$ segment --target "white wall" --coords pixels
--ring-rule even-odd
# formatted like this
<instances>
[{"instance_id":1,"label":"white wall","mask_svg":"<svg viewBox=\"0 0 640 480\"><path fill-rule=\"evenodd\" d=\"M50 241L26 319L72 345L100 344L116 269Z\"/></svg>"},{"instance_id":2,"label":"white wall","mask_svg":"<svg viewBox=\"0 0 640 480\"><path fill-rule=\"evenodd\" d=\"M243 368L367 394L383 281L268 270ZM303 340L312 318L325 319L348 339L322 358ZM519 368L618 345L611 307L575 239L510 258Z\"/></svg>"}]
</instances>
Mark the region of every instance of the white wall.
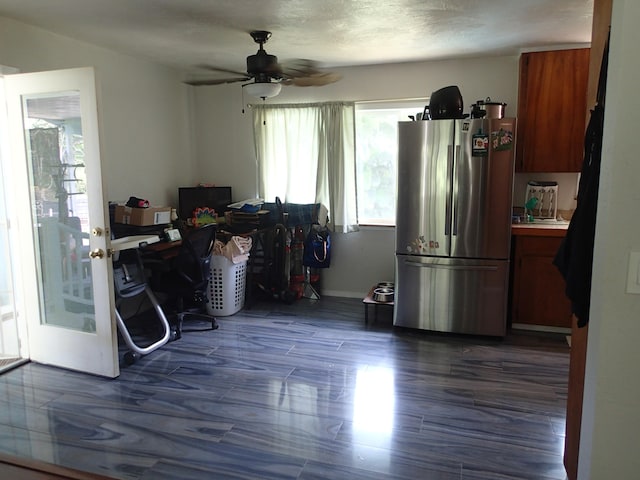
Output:
<instances>
[{"instance_id":1,"label":"white wall","mask_svg":"<svg viewBox=\"0 0 640 480\"><path fill-rule=\"evenodd\" d=\"M95 66L98 86L99 110L103 172L108 200L125 200L131 195L147 198L155 205L175 204L177 200L177 185L189 182L193 176L189 106L190 88L180 83L177 72L145 61L58 35L8 19L0 17L0 64L16 67L22 72L27 72L85 66Z\"/></svg>"},{"instance_id":2,"label":"white wall","mask_svg":"<svg viewBox=\"0 0 640 480\"><path fill-rule=\"evenodd\" d=\"M444 61L357 67L337 69L344 77L340 82L322 87L284 87L280 96L268 100L269 103L282 103L345 100L357 101L428 97L433 90L452 84L458 85L465 101L465 111L469 113L472 102L490 96L493 100L507 103L506 115L515 116L517 104L518 56ZM198 87L195 92L196 160L203 181L232 186L234 198L238 200L255 196L257 191L256 171L251 114L249 108L242 113L243 100L240 83L206 87ZM374 283L394 279L394 228L365 228L360 233L334 234L332 260L332 266L322 272L322 294L362 297ZM245 97L245 102L259 102L262 100Z\"/></svg>"},{"instance_id":3,"label":"white wall","mask_svg":"<svg viewBox=\"0 0 640 480\"><path fill-rule=\"evenodd\" d=\"M640 82L640 58L636 49L640 42L640 30L636 27L640 14L640 3L635 0L613 0L611 46L605 116L604 149L601 171L593 271L593 279L579 464L579 480L630 479L640 477L640 457L637 452L640 441L640 347L640 295L625 294L628 256L631 251L640 251L640 223L634 213L640 199L638 184L640 177L640 136L636 133L638 105L637 93Z\"/></svg>"}]
</instances>

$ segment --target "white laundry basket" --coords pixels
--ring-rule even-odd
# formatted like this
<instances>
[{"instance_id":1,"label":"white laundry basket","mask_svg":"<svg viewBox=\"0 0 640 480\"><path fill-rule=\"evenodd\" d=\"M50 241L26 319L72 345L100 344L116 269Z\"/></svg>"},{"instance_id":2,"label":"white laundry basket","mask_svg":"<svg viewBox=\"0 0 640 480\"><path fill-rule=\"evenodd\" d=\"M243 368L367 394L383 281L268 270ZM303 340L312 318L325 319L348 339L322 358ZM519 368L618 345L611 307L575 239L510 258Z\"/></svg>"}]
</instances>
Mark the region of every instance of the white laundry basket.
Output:
<instances>
[{"instance_id":1,"label":"white laundry basket","mask_svg":"<svg viewBox=\"0 0 640 480\"><path fill-rule=\"evenodd\" d=\"M247 261L235 264L223 255L212 255L211 260L211 264L210 275L207 289L208 301L206 305L207 311L210 315L225 316L233 315L243 308L245 299L246 274L247 268Z\"/></svg>"}]
</instances>

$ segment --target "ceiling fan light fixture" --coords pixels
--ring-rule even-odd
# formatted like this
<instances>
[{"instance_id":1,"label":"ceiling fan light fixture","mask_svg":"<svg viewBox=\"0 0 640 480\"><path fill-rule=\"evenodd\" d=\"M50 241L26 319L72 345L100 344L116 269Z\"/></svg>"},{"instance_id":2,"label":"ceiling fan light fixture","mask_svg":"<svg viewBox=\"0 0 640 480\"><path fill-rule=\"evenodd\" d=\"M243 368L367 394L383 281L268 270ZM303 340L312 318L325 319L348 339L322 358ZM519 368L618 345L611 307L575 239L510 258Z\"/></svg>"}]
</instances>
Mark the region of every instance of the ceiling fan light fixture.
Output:
<instances>
[{"instance_id":1,"label":"ceiling fan light fixture","mask_svg":"<svg viewBox=\"0 0 640 480\"><path fill-rule=\"evenodd\" d=\"M280 83L264 82L255 82L244 85L245 92L250 95L255 97L264 99L274 97L280 93L282 86Z\"/></svg>"}]
</instances>

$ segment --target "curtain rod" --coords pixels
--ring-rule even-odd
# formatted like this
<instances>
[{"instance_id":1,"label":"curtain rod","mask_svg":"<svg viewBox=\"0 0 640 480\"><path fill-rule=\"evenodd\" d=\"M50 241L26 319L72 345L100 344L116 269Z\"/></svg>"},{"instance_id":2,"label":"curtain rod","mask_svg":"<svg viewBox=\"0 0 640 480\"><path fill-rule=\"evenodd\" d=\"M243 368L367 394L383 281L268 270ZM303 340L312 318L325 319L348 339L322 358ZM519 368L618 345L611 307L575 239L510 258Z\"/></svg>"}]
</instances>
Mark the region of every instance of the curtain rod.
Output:
<instances>
[{"instance_id":1,"label":"curtain rod","mask_svg":"<svg viewBox=\"0 0 640 480\"><path fill-rule=\"evenodd\" d=\"M385 99L379 100L356 100L352 103L359 104L391 103L410 102L419 102L428 101L430 97L413 97L411 98ZM248 103L247 105L249 108L262 105L279 107L282 106L304 106L328 104L348 104L352 101L329 101L325 102L319 102L301 103L301 102L274 104Z\"/></svg>"},{"instance_id":2,"label":"curtain rod","mask_svg":"<svg viewBox=\"0 0 640 480\"><path fill-rule=\"evenodd\" d=\"M403 98L393 99L371 100L356 100L355 103L363 103L361 104L370 103L391 103L404 102L421 101L425 101L429 99L429 97L414 97L412 98Z\"/></svg>"},{"instance_id":3,"label":"curtain rod","mask_svg":"<svg viewBox=\"0 0 640 480\"><path fill-rule=\"evenodd\" d=\"M315 106L334 105L351 105L356 103L352 101L338 100L336 101L330 101L320 102L316 101L307 103L303 102L283 103L251 103L247 104L249 108L261 107L266 108L277 107L302 108Z\"/></svg>"}]
</instances>

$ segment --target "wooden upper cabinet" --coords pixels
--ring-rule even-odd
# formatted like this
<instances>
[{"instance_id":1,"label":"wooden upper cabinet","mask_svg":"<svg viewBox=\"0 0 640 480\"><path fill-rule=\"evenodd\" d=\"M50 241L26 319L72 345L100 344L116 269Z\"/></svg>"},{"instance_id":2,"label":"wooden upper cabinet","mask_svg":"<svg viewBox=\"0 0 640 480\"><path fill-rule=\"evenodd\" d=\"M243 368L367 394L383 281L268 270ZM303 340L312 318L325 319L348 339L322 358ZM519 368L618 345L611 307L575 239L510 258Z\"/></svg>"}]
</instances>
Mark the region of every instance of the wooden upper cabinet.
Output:
<instances>
[{"instance_id":1,"label":"wooden upper cabinet","mask_svg":"<svg viewBox=\"0 0 640 480\"><path fill-rule=\"evenodd\" d=\"M590 48L523 53L520 59L519 95L518 100L518 121L516 149L516 172L579 172L582 166L584 138L586 123L585 118Z\"/></svg>"}]
</instances>

